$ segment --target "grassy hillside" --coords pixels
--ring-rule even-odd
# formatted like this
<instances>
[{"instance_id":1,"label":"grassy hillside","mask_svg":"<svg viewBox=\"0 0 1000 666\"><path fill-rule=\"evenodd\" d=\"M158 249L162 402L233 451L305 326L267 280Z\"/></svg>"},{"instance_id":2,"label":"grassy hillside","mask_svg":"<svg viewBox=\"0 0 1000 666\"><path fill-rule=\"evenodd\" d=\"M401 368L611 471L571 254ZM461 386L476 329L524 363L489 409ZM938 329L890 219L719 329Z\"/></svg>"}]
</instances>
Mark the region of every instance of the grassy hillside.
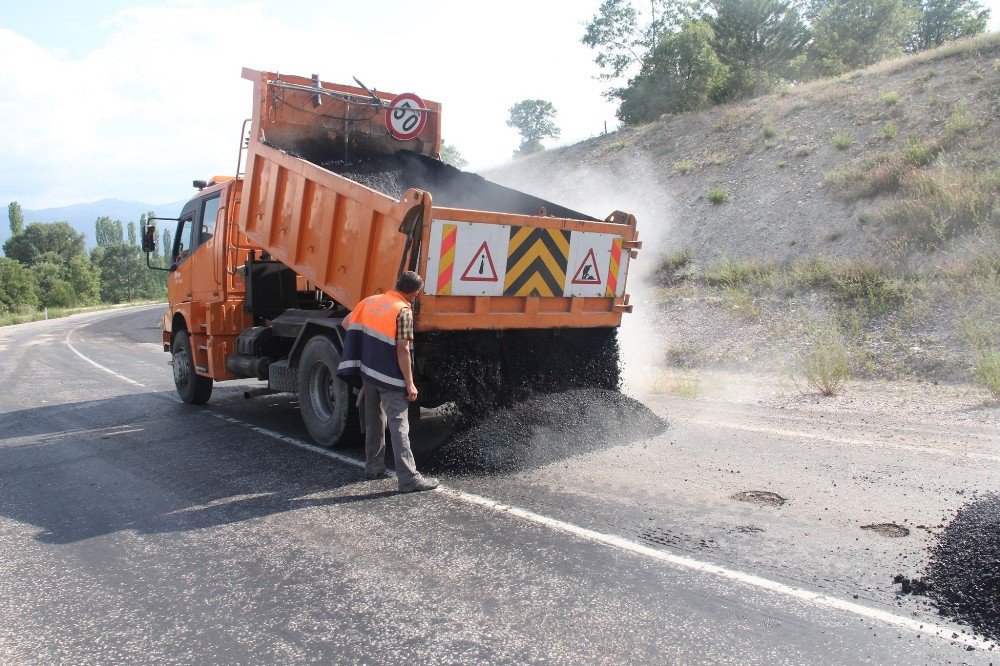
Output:
<instances>
[{"instance_id":1,"label":"grassy hillside","mask_svg":"<svg viewBox=\"0 0 1000 666\"><path fill-rule=\"evenodd\" d=\"M988 35L738 104L675 116L527 158L487 174L492 179L601 216L618 207L637 214L646 244L642 255L644 287L632 286L661 335L663 367L784 368L798 375L841 362L853 376L910 377L999 384L997 353L1000 337L1000 130L1000 35Z\"/></svg>"}]
</instances>

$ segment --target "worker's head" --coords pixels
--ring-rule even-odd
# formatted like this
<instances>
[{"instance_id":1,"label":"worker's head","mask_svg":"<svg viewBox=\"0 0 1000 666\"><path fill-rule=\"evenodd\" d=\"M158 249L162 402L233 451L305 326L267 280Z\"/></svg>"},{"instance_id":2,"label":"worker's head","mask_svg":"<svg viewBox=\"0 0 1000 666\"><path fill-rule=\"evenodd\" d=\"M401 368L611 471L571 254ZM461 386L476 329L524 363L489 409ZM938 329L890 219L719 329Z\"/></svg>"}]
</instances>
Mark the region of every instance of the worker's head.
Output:
<instances>
[{"instance_id":1,"label":"worker's head","mask_svg":"<svg viewBox=\"0 0 1000 666\"><path fill-rule=\"evenodd\" d=\"M395 286L395 290L406 296L410 301L422 289L424 282L420 275L413 271L404 271L397 279Z\"/></svg>"}]
</instances>

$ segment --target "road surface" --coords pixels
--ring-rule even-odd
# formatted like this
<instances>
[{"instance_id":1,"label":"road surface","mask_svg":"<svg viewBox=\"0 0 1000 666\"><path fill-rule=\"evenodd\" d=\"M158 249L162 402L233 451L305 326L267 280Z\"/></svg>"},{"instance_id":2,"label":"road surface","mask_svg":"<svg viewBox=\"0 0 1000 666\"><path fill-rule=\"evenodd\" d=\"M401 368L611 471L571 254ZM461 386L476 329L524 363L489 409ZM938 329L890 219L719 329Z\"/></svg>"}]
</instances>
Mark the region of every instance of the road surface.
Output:
<instances>
[{"instance_id":1,"label":"road surface","mask_svg":"<svg viewBox=\"0 0 1000 666\"><path fill-rule=\"evenodd\" d=\"M900 419L890 424L660 396L643 399L671 424L664 436L575 454L546 455L507 474L444 474L438 492L400 496L392 480L364 482L359 449L330 452L310 446L292 395L244 400L247 383L220 384L205 408L178 403L157 326L162 305L75 316L0 330L0 644L3 663L264 663L275 662L382 663L988 663L1000 660L1000 651L911 597L896 597L892 576L919 573L931 535L973 492L994 489L1000 476L1000 438L992 422L971 420L959 430ZM787 500L782 506L761 506L732 498L741 491L770 491ZM911 534L896 539L860 526L893 522ZM417 446L434 436L433 420L414 436Z\"/></svg>"}]
</instances>

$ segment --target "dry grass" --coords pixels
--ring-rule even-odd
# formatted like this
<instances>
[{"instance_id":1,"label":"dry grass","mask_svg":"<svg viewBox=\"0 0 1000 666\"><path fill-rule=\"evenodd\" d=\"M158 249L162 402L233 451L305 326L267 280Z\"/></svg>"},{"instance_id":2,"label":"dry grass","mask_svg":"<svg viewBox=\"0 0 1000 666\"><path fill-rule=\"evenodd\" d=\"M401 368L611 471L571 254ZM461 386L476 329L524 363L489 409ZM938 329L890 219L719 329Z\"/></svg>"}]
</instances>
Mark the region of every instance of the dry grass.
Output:
<instances>
[{"instance_id":1,"label":"dry grass","mask_svg":"<svg viewBox=\"0 0 1000 666\"><path fill-rule=\"evenodd\" d=\"M12 312L0 313L0 327L64 317L76 314L90 312L157 303L162 301L138 301L114 305L105 304L93 306L74 308L51 308L47 310L23 312Z\"/></svg>"},{"instance_id":2,"label":"dry grass","mask_svg":"<svg viewBox=\"0 0 1000 666\"><path fill-rule=\"evenodd\" d=\"M923 141L912 139L903 151L885 151L860 158L844 166L829 172L825 175L825 182L839 191L849 202L864 198L871 198L895 192L899 189L906 175L930 164L944 151L949 142L946 138Z\"/></svg>"},{"instance_id":3,"label":"dry grass","mask_svg":"<svg viewBox=\"0 0 1000 666\"><path fill-rule=\"evenodd\" d=\"M998 210L1000 185L1000 172L979 176L966 171L941 167L931 171L911 171L900 177L900 198L884 206L875 212L877 219L898 229L906 239L916 242L920 249L936 247L966 232L1000 228L1000 214Z\"/></svg>"}]
</instances>

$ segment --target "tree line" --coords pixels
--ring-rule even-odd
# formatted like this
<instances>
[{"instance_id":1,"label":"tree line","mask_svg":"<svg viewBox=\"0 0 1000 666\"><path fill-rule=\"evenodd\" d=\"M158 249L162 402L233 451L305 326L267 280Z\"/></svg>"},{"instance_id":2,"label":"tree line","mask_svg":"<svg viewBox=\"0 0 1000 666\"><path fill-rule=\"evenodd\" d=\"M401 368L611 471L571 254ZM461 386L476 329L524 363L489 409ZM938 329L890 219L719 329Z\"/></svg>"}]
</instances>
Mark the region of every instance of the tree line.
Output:
<instances>
[{"instance_id":1,"label":"tree line","mask_svg":"<svg viewBox=\"0 0 1000 666\"><path fill-rule=\"evenodd\" d=\"M581 41L595 51L595 62L610 85L606 97L620 101L616 116L627 125L648 122L666 114L683 112L764 94L783 84L796 83L866 67L890 57L940 46L948 41L985 32L990 12L976 0L650 0L640 8L630 0L604 0L586 27Z\"/></svg>"},{"instance_id":2,"label":"tree line","mask_svg":"<svg viewBox=\"0 0 1000 666\"><path fill-rule=\"evenodd\" d=\"M3 244L4 257L0 257L0 314L27 312L43 308L64 308L162 298L166 292L165 272L148 270L137 235L148 215L127 223L107 217L97 218L95 225L96 247L87 252L84 234L78 232L67 222L35 222L25 225L21 205L12 201L7 208L11 235ZM150 258L153 265L166 266L171 236L168 229L163 236L163 255Z\"/></svg>"}]
</instances>

